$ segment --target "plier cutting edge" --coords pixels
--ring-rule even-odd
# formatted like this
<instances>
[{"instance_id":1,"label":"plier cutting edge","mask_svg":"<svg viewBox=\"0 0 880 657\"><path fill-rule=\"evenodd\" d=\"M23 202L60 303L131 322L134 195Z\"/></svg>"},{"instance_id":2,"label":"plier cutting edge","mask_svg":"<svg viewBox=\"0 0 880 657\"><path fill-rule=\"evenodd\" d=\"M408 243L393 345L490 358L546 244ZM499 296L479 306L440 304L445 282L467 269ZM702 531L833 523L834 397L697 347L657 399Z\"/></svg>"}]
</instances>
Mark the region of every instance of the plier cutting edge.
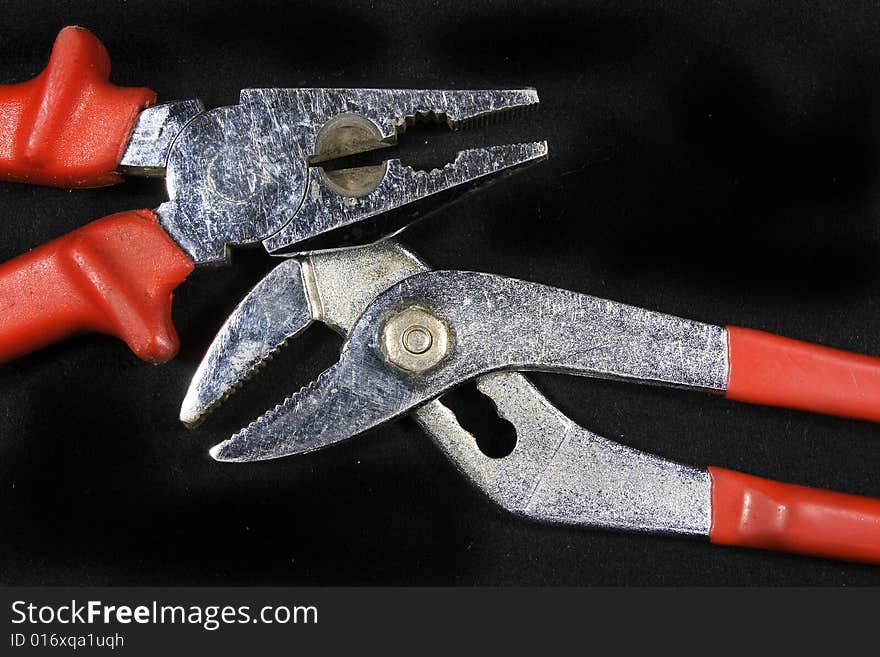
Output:
<instances>
[{"instance_id":1,"label":"plier cutting edge","mask_svg":"<svg viewBox=\"0 0 880 657\"><path fill-rule=\"evenodd\" d=\"M95 36L81 27L65 27L58 35L47 68L33 80L0 87L0 179L71 188L96 187L116 183L125 175L164 177L169 199L154 211L141 209L108 216L0 265L0 361L7 361L79 332L96 331L119 336L143 360L161 364L176 355L178 339L171 320L172 291L198 265L228 264L230 247L260 244L271 253L282 253L320 235L341 231L355 224L370 240L394 233L414 218L409 214L388 219L388 212L546 156L546 141L462 150L451 164L431 171L416 171L393 158L374 165L324 171L328 161L391 146L408 125L421 120L442 121L455 130L538 104L537 92L530 88L503 90L309 89L249 89L241 92L239 105L205 110L197 99L153 106L155 95L150 89L117 87L109 82L109 55Z\"/></svg>"},{"instance_id":2,"label":"plier cutting edge","mask_svg":"<svg viewBox=\"0 0 880 657\"><path fill-rule=\"evenodd\" d=\"M880 359L815 345L749 329L714 326L561 289L490 274L456 271L430 271L426 262L392 239L380 244L286 260L267 275L229 316L197 369L180 411L182 422L197 424L287 342L317 320L347 336L338 361L306 386L210 451L220 461L247 462L305 453L337 443L409 412L465 475L502 508L541 522L664 534L705 536L714 542L880 564L880 500L777 482L717 467L700 470L629 448L585 430L553 406L518 370L536 370L617 379L718 393L739 401L880 421ZM439 396L472 379L517 432L514 450L501 458L488 457Z\"/></svg>"}]
</instances>

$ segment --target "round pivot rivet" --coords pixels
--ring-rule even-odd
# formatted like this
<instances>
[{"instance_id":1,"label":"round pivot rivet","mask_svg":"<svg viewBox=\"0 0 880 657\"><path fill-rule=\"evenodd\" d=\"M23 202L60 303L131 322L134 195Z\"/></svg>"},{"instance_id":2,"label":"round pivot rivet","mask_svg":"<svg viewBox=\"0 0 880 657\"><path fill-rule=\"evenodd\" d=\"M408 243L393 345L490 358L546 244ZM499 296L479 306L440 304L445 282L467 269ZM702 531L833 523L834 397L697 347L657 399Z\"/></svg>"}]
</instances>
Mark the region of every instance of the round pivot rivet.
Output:
<instances>
[{"instance_id":1,"label":"round pivot rivet","mask_svg":"<svg viewBox=\"0 0 880 657\"><path fill-rule=\"evenodd\" d=\"M424 372L435 366L447 356L449 348L449 329L444 323L424 308L418 307L411 307L389 318L383 330L383 343L387 360L399 368L413 372Z\"/></svg>"},{"instance_id":2,"label":"round pivot rivet","mask_svg":"<svg viewBox=\"0 0 880 657\"><path fill-rule=\"evenodd\" d=\"M410 353L416 355L423 354L431 348L433 341L433 337L429 329L418 325L414 325L407 328L404 332L402 339L403 347Z\"/></svg>"}]
</instances>

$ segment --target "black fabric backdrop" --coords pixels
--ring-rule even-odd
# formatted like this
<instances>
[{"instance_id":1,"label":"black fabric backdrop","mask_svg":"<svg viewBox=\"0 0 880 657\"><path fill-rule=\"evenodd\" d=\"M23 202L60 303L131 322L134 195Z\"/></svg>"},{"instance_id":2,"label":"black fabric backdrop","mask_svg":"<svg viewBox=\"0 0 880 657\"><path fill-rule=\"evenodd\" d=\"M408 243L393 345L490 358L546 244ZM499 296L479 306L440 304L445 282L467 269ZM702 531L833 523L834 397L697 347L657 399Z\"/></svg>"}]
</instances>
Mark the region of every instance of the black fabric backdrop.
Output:
<instances>
[{"instance_id":1,"label":"black fabric backdrop","mask_svg":"<svg viewBox=\"0 0 880 657\"><path fill-rule=\"evenodd\" d=\"M28 79L43 68L57 30L68 23L88 26L111 52L116 83L152 86L163 100L200 96L209 107L235 103L240 88L262 86L538 87L543 107L509 128L517 138L548 138L550 159L463 200L410 229L404 240L438 267L496 271L708 321L750 326L866 353L880 354L880 113L880 10L876 3L474 3L178 3L132 0L125 2L0 2L0 83ZM8 584L824 584L879 584L880 570L865 566L711 546L704 542L539 526L499 512L457 473L410 419L403 419L324 452L255 465L216 465L206 448L307 381L332 360L340 341L319 330L298 341L199 430L189 432L176 421L180 401L199 358L227 313L274 262L255 251L236 254L234 267L196 272L178 289L173 312L183 345L178 359L160 368L141 363L113 338L85 335L0 368L0 582ZM878 496L878 428L870 424L737 404L704 395L562 376L532 375L543 391L577 422L626 444L688 463L716 464L782 480ZM161 181L131 180L112 189L74 192L0 183L1 260L99 217L126 208L154 207L164 199ZM416 147L456 148L443 133L427 131L410 140L415 158L430 157Z\"/></svg>"}]
</instances>

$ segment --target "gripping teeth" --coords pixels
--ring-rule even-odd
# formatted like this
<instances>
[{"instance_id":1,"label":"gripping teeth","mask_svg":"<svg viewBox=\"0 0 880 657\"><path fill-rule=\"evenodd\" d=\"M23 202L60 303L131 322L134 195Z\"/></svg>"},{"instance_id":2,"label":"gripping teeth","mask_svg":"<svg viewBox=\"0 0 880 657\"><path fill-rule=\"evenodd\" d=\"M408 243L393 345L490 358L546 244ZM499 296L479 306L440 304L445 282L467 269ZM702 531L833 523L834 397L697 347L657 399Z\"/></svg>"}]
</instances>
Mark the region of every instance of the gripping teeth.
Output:
<instances>
[{"instance_id":1,"label":"gripping teeth","mask_svg":"<svg viewBox=\"0 0 880 657\"><path fill-rule=\"evenodd\" d=\"M298 391L286 397L280 402L247 425L246 427L233 434L232 439L246 432L259 423L269 423L277 419L281 413L285 412L297 406L300 399L310 391L316 389L319 385L322 378L328 377L328 371L325 371L320 374L312 381L300 387Z\"/></svg>"},{"instance_id":2,"label":"gripping teeth","mask_svg":"<svg viewBox=\"0 0 880 657\"><path fill-rule=\"evenodd\" d=\"M447 108L446 113L453 113L455 120L461 121L489 113L497 113L537 105L539 101L537 90L533 88L522 88L518 89L496 90L448 91L444 93ZM456 111L452 112L447 107L454 106Z\"/></svg>"},{"instance_id":3,"label":"gripping teeth","mask_svg":"<svg viewBox=\"0 0 880 657\"><path fill-rule=\"evenodd\" d=\"M335 153L335 166L310 177L307 191L293 219L273 235L262 241L268 252L278 254L334 248L348 237L341 229L435 195L439 206L450 198L440 193L464 187L488 177L543 158L547 155L547 143L543 141L461 150L453 165L439 168L435 159L419 169L435 167L426 175L414 175L416 168L408 168L392 159L383 160L387 167L372 161L339 163L343 157L357 158L361 152L342 148L353 132L362 132L362 140L393 144L397 136L420 121L444 123L454 129L472 127L509 117L513 113L539 104L537 90L530 88L500 90L390 90L372 89L298 90L297 95L303 107L320 108L320 115L314 116L315 124L321 126L314 145L315 161L329 161L328 153ZM418 216L425 216L431 207L367 224L363 232L372 242L395 234ZM321 245L302 243L334 233L338 242Z\"/></svg>"},{"instance_id":4,"label":"gripping teeth","mask_svg":"<svg viewBox=\"0 0 880 657\"><path fill-rule=\"evenodd\" d=\"M527 143L493 146L463 150L458 152L453 161L427 171L403 164L398 160L388 161L395 163L405 172L404 176L426 177L435 179L430 182L424 181L421 188L433 193L449 189L466 182L501 172L523 163L540 159L547 155L547 142L531 142Z\"/></svg>"},{"instance_id":5,"label":"gripping teeth","mask_svg":"<svg viewBox=\"0 0 880 657\"><path fill-rule=\"evenodd\" d=\"M195 426L217 408L280 351L289 340L304 331L312 322L311 307L305 291L300 262L290 258L275 268L254 287L230 315L209 347L192 380L181 407L180 420L188 426Z\"/></svg>"},{"instance_id":6,"label":"gripping teeth","mask_svg":"<svg viewBox=\"0 0 880 657\"><path fill-rule=\"evenodd\" d=\"M418 125L446 125L452 130L461 130L488 126L511 119L538 107L539 102L536 89L523 89L504 92L447 92L446 99L453 101L460 100L463 94L470 94L470 103L462 103L466 109L462 111L457 108L452 110L435 107L431 109L419 109L394 121L395 128L397 135L401 135L410 127Z\"/></svg>"},{"instance_id":7,"label":"gripping teeth","mask_svg":"<svg viewBox=\"0 0 880 657\"><path fill-rule=\"evenodd\" d=\"M511 120L535 109L538 107L537 103L532 105L525 105L503 108L480 113L464 119L450 123L450 127L455 130L461 130L486 127Z\"/></svg>"},{"instance_id":8,"label":"gripping teeth","mask_svg":"<svg viewBox=\"0 0 880 657\"><path fill-rule=\"evenodd\" d=\"M244 386L246 382L263 369L281 350L291 338L288 337L253 363L236 379L215 399L211 401L206 405L200 408L197 415L186 416L181 412L181 421L189 428L195 428L216 411L230 398ZM183 406L187 408L187 401L185 400Z\"/></svg>"},{"instance_id":9,"label":"gripping teeth","mask_svg":"<svg viewBox=\"0 0 880 657\"><path fill-rule=\"evenodd\" d=\"M404 134L408 128L420 125L445 125L451 129L455 129L457 123L449 118L444 110L420 110L413 115L409 115L395 121L395 129L398 136Z\"/></svg>"},{"instance_id":10,"label":"gripping teeth","mask_svg":"<svg viewBox=\"0 0 880 657\"><path fill-rule=\"evenodd\" d=\"M210 454L217 461L242 462L275 458L294 453L305 453L320 448L323 435L321 414L327 410L323 407L340 391L328 382L337 376L337 370L343 365L341 360L320 374L317 378L267 411L227 439L211 448Z\"/></svg>"},{"instance_id":11,"label":"gripping teeth","mask_svg":"<svg viewBox=\"0 0 880 657\"><path fill-rule=\"evenodd\" d=\"M311 452L348 439L408 411L421 400L419 391L410 386L409 381L387 366L384 357L370 349L349 351L344 346L339 361L321 373L315 380L268 411L228 439L211 449L212 457L220 461L249 462Z\"/></svg>"},{"instance_id":12,"label":"gripping teeth","mask_svg":"<svg viewBox=\"0 0 880 657\"><path fill-rule=\"evenodd\" d=\"M546 141L541 141L461 150L453 162L427 172L403 165L399 159L387 160L387 169L383 172L375 190L359 197L341 195L318 179L314 181L311 191L305 198L296 216L280 231L262 243L270 253L282 253L301 242L441 193L477 184L492 176L508 172L521 165L540 160L547 156L548 146ZM383 236L394 234L404 227L394 224L394 230L388 230ZM410 221L415 218L413 213L400 217Z\"/></svg>"},{"instance_id":13,"label":"gripping teeth","mask_svg":"<svg viewBox=\"0 0 880 657\"><path fill-rule=\"evenodd\" d=\"M403 164L398 160L391 160L410 176L433 176L438 178L436 185L441 188L454 186L459 178L463 179L462 172L484 169L488 175L531 160L539 159L547 154L547 142L532 142L534 143L515 144L469 149L458 151L453 161L430 170L418 169L412 166Z\"/></svg>"}]
</instances>

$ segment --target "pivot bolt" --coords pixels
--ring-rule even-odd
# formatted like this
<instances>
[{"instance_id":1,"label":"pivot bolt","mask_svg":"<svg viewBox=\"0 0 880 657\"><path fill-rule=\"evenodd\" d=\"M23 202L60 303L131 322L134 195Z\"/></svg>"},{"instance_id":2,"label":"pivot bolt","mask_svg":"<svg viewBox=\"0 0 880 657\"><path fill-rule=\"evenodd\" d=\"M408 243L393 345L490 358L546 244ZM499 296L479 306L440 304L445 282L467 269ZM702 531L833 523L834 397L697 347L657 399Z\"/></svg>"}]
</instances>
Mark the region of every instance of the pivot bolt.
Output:
<instances>
[{"instance_id":1,"label":"pivot bolt","mask_svg":"<svg viewBox=\"0 0 880 657\"><path fill-rule=\"evenodd\" d=\"M383 330L383 344L388 362L404 370L417 373L425 372L438 364L447 356L449 348L449 329L443 322L424 308L414 306L396 314L387 321Z\"/></svg>"}]
</instances>

